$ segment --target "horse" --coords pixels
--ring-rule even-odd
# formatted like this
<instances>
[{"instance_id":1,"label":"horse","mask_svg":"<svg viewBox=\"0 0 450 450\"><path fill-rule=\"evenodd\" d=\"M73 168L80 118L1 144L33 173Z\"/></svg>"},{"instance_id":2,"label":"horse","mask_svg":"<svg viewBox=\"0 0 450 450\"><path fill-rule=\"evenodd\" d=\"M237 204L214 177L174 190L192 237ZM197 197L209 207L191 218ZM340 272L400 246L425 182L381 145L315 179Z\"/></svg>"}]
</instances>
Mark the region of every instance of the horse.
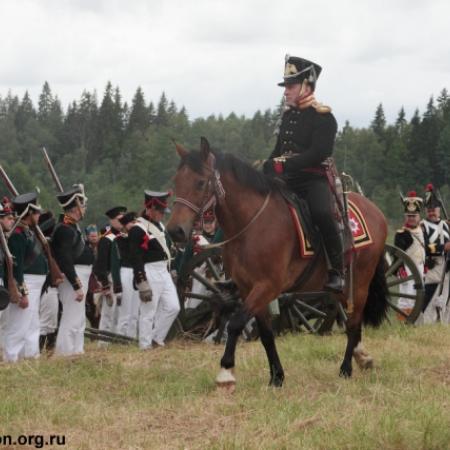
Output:
<instances>
[{"instance_id":1,"label":"horse","mask_svg":"<svg viewBox=\"0 0 450 450\"><path fill-rule=\"evenodd\" d=\"M277 350L268 312L268 304L282 293L292 291L299 277L308 268L309 260L301 257L297 237L289 208L281 193L279 180L268 177L232 154L216 152L211 149L207 139L202 137L199 151L188 151L182 145L175 143L177 153L181 159L173 180L175 198L170 217L166 227L172 240L179 243L187 243L197 216L210 207L214 205L218 222L224 233L223 250L223 261L227 273L238 287L243 303L242 310L234 313L229 320L228 335L216 384L234 391L236 380L234 373L237 340L248 320L253 316L256 320L260 338L267 355L270 371L269 386L281 387L284 380L284 373ZM366 220L374 243L355 252L353 259L353 276L347 278L353 281L353 309L346 322L347 343L343 361L340 367L340 376L348 377L352 376L352 356L362 369L373 367L373 359L363 347L361 341L362 323L379 326L387 314L387 290L384 268L383 250L387 234L387 223L381 211L368 198L352 192L348 197L360 209ZM301 291L316 291L321 289L326 278L327 268L325 256L321 254L319 259L301 287ZM346 308L348 303L349 287L335 297Z\"/></svg>"}]
</instances>

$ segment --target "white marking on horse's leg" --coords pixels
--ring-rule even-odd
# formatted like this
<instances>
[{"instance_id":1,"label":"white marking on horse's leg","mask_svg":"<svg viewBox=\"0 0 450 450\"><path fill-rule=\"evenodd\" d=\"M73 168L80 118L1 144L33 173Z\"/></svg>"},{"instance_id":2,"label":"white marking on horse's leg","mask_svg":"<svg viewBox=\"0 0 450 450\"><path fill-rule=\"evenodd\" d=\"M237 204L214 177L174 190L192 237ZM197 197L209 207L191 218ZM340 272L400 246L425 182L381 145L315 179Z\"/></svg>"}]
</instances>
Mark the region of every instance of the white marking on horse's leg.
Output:
<instances>
[{"instance_id":1,"label":"white marking on horse's leg","mask_svg":"<svg viewBox=\"0 0 450 450\"><path fill-rule=\"evenodd\" d=\"M216 384L218 388L222 388L227 391L231 393L235 392L236 379L234 376L232 369L226 369L222 367L219 373L216 378Z\"/></svg>"},{"instance_id":2,"label":"white marking on horse's leg","mask_svg":"<svg viewBox=\"0 0 450 450\"><path fill-rule=\"evenodd\" d=\"M373 359L370 355L364 348L361 342L360 341L355 349L354 348L353 355L355 359L355 360L360 368L360 369L364 370L365 369L369 369L373 368L374 362L373 364Z\"/></svg>"}]
</instances>

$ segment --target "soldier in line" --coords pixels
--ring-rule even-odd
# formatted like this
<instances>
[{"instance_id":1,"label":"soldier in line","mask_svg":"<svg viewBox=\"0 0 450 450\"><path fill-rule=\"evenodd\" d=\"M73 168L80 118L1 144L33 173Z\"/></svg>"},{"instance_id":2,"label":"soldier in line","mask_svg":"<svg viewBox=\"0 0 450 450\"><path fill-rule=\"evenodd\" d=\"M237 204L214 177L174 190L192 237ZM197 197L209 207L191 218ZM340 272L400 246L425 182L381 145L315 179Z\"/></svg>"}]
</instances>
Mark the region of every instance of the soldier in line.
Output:
<instances>
[{"instance_id":1,"label":"soldier in line","mask_svg":"<svg viewBox=\"0 0 450 450\"><path fill-rule=\"evenodd\" d=\"M123 206L115 206L104 213L109 219L110 227L100 239L98 244L97 257L93 268L93 272L102 287L101 296L102 301L101 306L101 313L99 329L114 332L116 327L118 310L117 309L120 305L122 293L122 288L120 278L120 265L118 249L115 241L117 237L121 232L122 226L119 220L128 209Z\"/></svg>"},{"instance_id":2,"label":"soldier in line","mask_svg":"<svg viewBox=\"0 0 450 450\"><path fill-rule=\"evenodd\" d=\"M83 253L77 259L76 263L84 266L88 266L90 273L86 296L86 316L90 323L91 327L98 328L100 318L98 314L94 299L94 296L101 288L92 270L94 264L97 256L97 247L99 239L97 227L95 224L89 224L85 229L85 244Z\"/></svg>"},{"instance_id":3,"label":"soldier in line","mask_svg":"<svg viewBox=\"0 0 450 450\"><path fill-rule=\"evenodd\" d=\"M10 237L8 243L9 248L14 258L14 275L21 297L18 304L11 303L5 312L5 318L3 357L5 361L15 362L22 358L39 358L39 336L40 332L39 315L39 303L43 280L26 273L26 268L31 265L42 250L32 228L38 224L41 209L37 202L37 193L27 193L15 197L12 201L13 208L21 220Z\"/></svg>"},{"instance_id":4,"label":"soldier in line","mask_svg":"<svg viewBox=\"0 0 450 450\"><path fill-rule=\"evenodd\" d=\"M169 271L170 267L171 254L169 249L164 226L162 222L164 215L167 210L167 200L170 194L169 192L163 192L145 191L145 210L129 230L129 239L131 262L133 268L135 282L139 292L140 301L139 334L139 345L141 349L150 349L153 343L162 346L169 331L180 310L178 295Z\"/></svg>"},{"instance_id":5,"label":"soldier in line","mask_svg":"<svg viewBox=\"0 0 450 450\"><path fill-rule=\"evenodd\" d=\"M423 231L420 225L420 215L423 205L423 199L417 196L416 191L410 191L405 198L402 199L405 213L404 214L405 219L404 224L396 233L394 237L394 245L407 253L415 263L420 273L424 275L425 251L425 247ZM398 298L398 306L406 315L410 314L414 305L414 300L403 297ZM415 294L414 280L410 280L400 286L401 293L411 295ZM400 267L398 274L401 278L406 278L412 274L407 267ZM399 315L399 320L404 320L404 317Z\"/></svg>"},{"instance_id":6,"label":"soldier in line","mask_svg":"<svg viewBox=\"0 0 450 450\"><path fill-rule=\"evenodd\" d=\"M89 273L85 271L83 266L75 264L76 259L83 253L84 243L81 231L78 225L85 215L87 198L85 194L83 185L79 184L68 190L57 195L57 199L65 213L55 228L51 242L51 248L55 259L59 267L65 276L64 281L57 287L62 308L62 313L56 341L55 354L67 356L84 353L85 307L85 293L88 285Z\"/></svg>"},{"instance_id":7,"label":"soldier in line","mask_svg":"<svg viewBox=\"0 0 450 450\"><path fill-rule=\"evenodd\" d=\"M337 128L337 124L330 108L317 102L314 95L317 80L321 72L322 68L317 64L302 58L287 55L285 61L284 80L278 85L284 87L284 95L287 108L282 117L275 148L263 167L264 173L282 178L293 192L307 201L313 222L319 229L330 265L324 288L329 291L339 293L343 291L344 281L343 240L334 212L334 202L328 179L328 166L326 160L332 155Z\"/></svg>"},{"instance_id":8,"label":"soldier in line","mask_svg":"<svg viewBox=\"0 0 450 450\"><path fill-rule=\"evenodd\" d=\"M430 304L434 305L425 312L426 320L442 320L441 314L445 312L446 302L448 297L449 279L449 268L446 264L446 255L450 250L449 226L446 221L441 218L441 204L435 192L433 185L431 183L426 186L425 199L426 216L421 223L424 235L426 254L425 295L425 299L422 311L424 312ZM442 288L443 295L439 295L441 283L443 283Z\"/></svg>"},{"instance_id":9,"label":"soldier in line","mask_svg":"<svg viewBox=\"0 0 450 450\"><path fill-rule=\"evenodd\" d=\"M8 306L9 300L9 293L5 287L6 283L6 263L5 259L6 257L0 248L0 287L4 305L0 309L0 351L3 347L3 335L4 321L2 321L2 315L4 311ZM4 234L9 233L12 228L14 224L15 218L15 214L8 201L4 203L0 203L0 226Z\"/></svg>"},{"instance_id":10,"label":"soldier in line","mask_svg":"<svg viewBox=\"0 0 450 450\"><path fill-rule=\"evenodd\" d=\"M137 338L138 334L139 305L140 303L138 291L134 289L133 282L133 273L132 260L130 252L128 233L129 229L135 225L137 217L136 212L128 212L119 220L124 230L117 236L116 241L120 257L120 275L122 287L122 301L119 310L117 329L118 334L126 335L130 337Z\"/></svg>"},{"instance_id":11,"label":"soldier in line","mask_svg":"<svg viewBox=\"0 0 450 450\"><path fill-rule=\"evenodd\" d=\"M32 275L38 280L37 283L41 285L39 308L39 317L40 327L39 346L41 353L45 350L51 354L54 348L56 341L57 321L59 304L57 288L50 286L50 280L49 269L47 259L41 252L32 265L26 269L26 273ZM52 212L48 211L44 211L39 218L39 226L45 237L49 240L53 232L56 222Z\"/></svg>"}]
</instances>

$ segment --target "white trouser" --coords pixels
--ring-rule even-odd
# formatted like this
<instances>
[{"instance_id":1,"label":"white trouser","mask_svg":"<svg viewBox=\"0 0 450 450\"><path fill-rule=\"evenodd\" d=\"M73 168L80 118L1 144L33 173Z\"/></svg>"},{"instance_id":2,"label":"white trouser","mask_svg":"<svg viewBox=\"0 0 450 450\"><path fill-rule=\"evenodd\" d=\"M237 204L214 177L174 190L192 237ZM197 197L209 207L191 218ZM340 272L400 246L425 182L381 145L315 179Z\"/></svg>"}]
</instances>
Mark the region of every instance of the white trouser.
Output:
<instances>
[{"instance_id":1,"label":"white trouser","mask_svg":"<svg viewBox=\"0 0 450 450\"><path fill-rule=\"evenodd\" d=\"M427 307L424 313L424 323L434 323L438 321L437 307L440 311L439 318L442 323L450 324L450 301L448 306L446 302L449 295L449 283L450 273L447 273L444 278L443 286L443 290L441 295L439 295L440 285L438 284L436 288L432 298Z\"/></svg>"},{"instance_id":2,"label":"white trouser","mask_svg":"<svg viewBox=\"0 0 450 450\"><path fill-rule=\"evenodd\" d=\"M160 345L163 345L168 332L179 312L180 308L178 296L172 279L167 269L167 261L159 261L145 264L145 270L148 282L152 291L152 301L145 303L140 301L139 334L139 347L142 349L150 348L153 340Z\"/></svg>"},{"instance_id":3,"label":"white trouser","mask_svg":"<svg viewBox=\"0 0 450 450\"><path fill-rule=\"evenodd\" d=\"M118 310L116 299L114 293L112 299L112 304L108 305L104 297L101 297L102 304L101 305L101 309L99 325L99 329L112 332L116 331L117 322ZM111 285L112 283L111 276L109 276L109 281Z\"/></svg>"},{"instance_id":4,"label":"white trouser","mask_svg":"<svg viewBox=\"0 0 450 450\"><path fill-rule=\"evenodd\" d=\"M10 304L4 313L6 317L4 317L5 322L3 350L3 357L5 361L16 362L20 358L37 358L39 355L39 335L40 331L39 320L39 303L41 290L45 279L45 275L40 275L24 274L24 280L29 292L28 296L29 306L24 309L20 308L17 304Z\"/></svg>"},{"instance_id":5,"label":"white trouser","mask_svg":"<svg viewBox=\"0 0 450 450\"><path fill-rule=\"evenodd\" d=\"M62 355L69 355L84 353L84 333L86 321L85 312L85 297L81 302L75 301L75 291L66 278L58 287L59 296L62 304L62 315L56 341L55 354ZM81 265L76 265L75 270L81 282L84 293L86 294L88 287L88 283L91 270L91 266Z\"/></svg>"},{"instance_id":6,"label":"white trouser","mask_svg":"<svg viewBox=\"0 0 450 450\"><path fill-rule=\"evenodd\" d=\"M40 307L39 311L40 319L40 335L47 335L56 331L58 323L58 292L57 288L53 287L48 287L48 291L44 293L40 299Z\"/></svg>"},{"instance_id":7,"label":"white trouser","mask_svg":"<svg viewBox=\"0 0 450 450\"><path fill-rule=\"evenodd\" d=\"M118 311L117 328L117 333L120 334L132 337L137 337L137 325L139 314L139 299L138 292L133 287L133 269L128 267L121 267L120 272L122 288L122 299L121 306L116 307Z\"/></svg>"},{"instance_id":8,"label":"white trouser","mask_svg":"<svg viewBox=\"0 0 450 450\"><path fill-rule=\"evenodd\" d=\"M399 292L402 294L415 295L416 293L415 283L413 279L399 285ZM413 309L415 302L413 299L403 297L399 297L397 301L398 307L403 310ZM418 267L419 273L424 274L424 265L419 263ZM411 272L408 267L405 267L407 276L411 276Z\"/></svg>"}]
</instances>

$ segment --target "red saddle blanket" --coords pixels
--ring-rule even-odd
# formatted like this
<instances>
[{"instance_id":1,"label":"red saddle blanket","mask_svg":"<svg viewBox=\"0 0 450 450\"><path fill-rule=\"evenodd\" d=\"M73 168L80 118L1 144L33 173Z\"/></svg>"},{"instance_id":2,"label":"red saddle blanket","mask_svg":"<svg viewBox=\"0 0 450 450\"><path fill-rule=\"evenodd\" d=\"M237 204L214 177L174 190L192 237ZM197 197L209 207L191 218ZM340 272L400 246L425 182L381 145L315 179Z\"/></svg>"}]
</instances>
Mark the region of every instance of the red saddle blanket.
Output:
<instances>
[{"instance_id":1,"label":"red saddle blanket","mask_svg":"<svg viewBox=\"0 0 450 450\"><path fill-rule=\"evenodd\" d=\"M367 224L363 215L359 208L350 200L348 200L348 219L353 238L353 250L354 249L360 249L373 243ZM314 250L304 231L296 210L292 205L288 204L289 209L292 217L299 241L300 253L303 258L312 257L314 254ZM352 247L344 249L346 252L352 249Z\"/></svg>"}]
</instances>

